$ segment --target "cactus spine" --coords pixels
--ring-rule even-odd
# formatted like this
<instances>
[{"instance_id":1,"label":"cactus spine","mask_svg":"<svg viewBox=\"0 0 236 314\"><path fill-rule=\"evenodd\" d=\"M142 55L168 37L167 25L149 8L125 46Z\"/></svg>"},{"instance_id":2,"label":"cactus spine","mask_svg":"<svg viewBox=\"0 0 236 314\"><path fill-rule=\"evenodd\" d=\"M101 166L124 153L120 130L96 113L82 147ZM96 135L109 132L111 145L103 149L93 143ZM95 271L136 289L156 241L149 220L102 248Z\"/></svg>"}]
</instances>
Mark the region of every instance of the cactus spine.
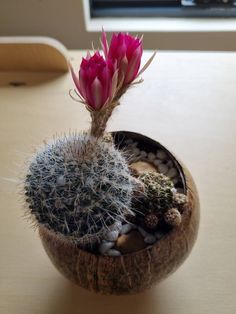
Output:
<instances>
[{"instance_id":1,"label":"cactus spine","mask_svg":"<svg viewBox=\"0 0 236 314\"><path fill-rule=\"evenodd\" d=\"M130 209L132 195L135 188L136 181L130 174L126 161L120 152L116 149L112 143L108 143L85 134L75 134L61 139L57 139L52 143L45 146L32 160L25 181L25 190L26 200L29 205L30 213L35 219L37 224L41 224L72 241L77 243L82 246L88 246L99 240L106 230L117 221L123 220L127 214L134 214Z\"/></svg>"}]
</instances>

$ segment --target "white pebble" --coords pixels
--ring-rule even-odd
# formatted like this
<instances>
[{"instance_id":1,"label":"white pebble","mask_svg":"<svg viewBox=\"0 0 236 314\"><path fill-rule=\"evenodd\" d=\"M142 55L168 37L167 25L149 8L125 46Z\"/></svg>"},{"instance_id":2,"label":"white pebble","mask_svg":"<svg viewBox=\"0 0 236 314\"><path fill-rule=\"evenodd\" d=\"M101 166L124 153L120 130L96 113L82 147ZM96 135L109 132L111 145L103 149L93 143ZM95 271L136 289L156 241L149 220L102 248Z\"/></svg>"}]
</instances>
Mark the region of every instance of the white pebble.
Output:
<instances>
[{"instance_id":1,"label":"white pebble","mask_svg":"<svg viewBox=\"0 0 236 314\"><path fill-rule=\"evenodd\" d=\"M138 226L138 230L143 237L146 237L148 234L143 228L139 227Z\"/></svg>"},{"instance_id":2,"label":"white pebble","mask_svg":"<svg viewBox=\"0 0 236 314\"><path fill-rule=\"evenodd\" d=\"M160 232L156 232L155 235L156 239L159 240L163 237L164 234Z\"/></svg>"},{"instance_id":3,"label":"white pebble","mask_svg":"<svg viewBox=\"0 0 236 314\"><path fill-rule=\"evenodd\" d=\"M173 162L170 160L166 163L169 168L172 168L173 166Z\"/></svg>"},{"instance_id":4,"label":"white pebble","mask_svg":"<svg viewBox=\"0 0 236 314\"><path fill-rule=\"evenodd\" d=\"M164 151L160 150L161 151L158 151L156 155L158 159L165 160L167 157L166 153Z\"/></svg>"},{"instance_id":5,"label":"white pebble","mask_svg":"<svg viewBox=\"0 0 236 314\"><path fill-rule=\"evenodd\" d=\"M179 181L179 180L176 176L173 180L172 178L172 182L176 185Z\"/></svg>"},{"instance_id":6,"label":"white pebble","mask_svg":"<svg viewBox=\"0 0 236 314\"><path fill-rule=\"evenodd\" d=\"M155 159L153 163L154 163L154 165L158 167L162 162L162 160L156 159Z\"/></svg>"},{"instance_id":7,"label":"white pebble","mask_svg":"<svg viewBox=\"0 0 236 314\"><path fill-rule=\"evenodd\" d=\"M116 241L118 237L119 233L119 231L115 230L111 231L110 231L106 234L105 239L109 241Z\"/></svg>"},{"instance_id":8,"label":"white pebble","mask_svg":"<svg viewBox=\"0 0 236 314\"><path fill-rule=\"evenodd\" d=\"M64 186L66 183L66 181L63 175L60 175L57 179L57 184L60 186Z\"/></svg>"},{"instance_id":9,"label":"white pebble","mask_svg":"<svg viewBox=\"0 0 236 314\"><path fill-rule=\"evenodd\" d=\"M174 195L177 191L176 188L172 188L171 191Z\"/></svg>"},{"instance_id":10,"label":"white pebble","mask_svg":"<svg viewBox=\"0 0 236 314\"><path fill-rule=\"evenodd\" d=\"M108 228L112 231L116 231L120 232L122 228L122 223L120 221L116 221L113 225Z\"/></svg>"},{"instance_id":11,"label":"white pebble","mask_svg":"<svg viewBox=\"0 0 236 314\"><path fill-rule=\"evenodd\" d=\"M121 252L117 250L113 249L109 249L111 250L107 251L107 255L112 256L116 257L114 256L120 256L121 254Z\"/></svg>"},{"instance_id":12,"label":"white pebble","mask_svg":"<svg viewBox=\"0 0 236 314\"><path fill-rule=\"evenodd\" d=\"M150 162L154 161L156 157L154 153L150 152L149 154L148 152L148 159Z\"/></svg>"},{"instance_id":13,"label":"white pebble","mask_svg":"<svg viewBox=\"0 0 236 314\"><path fill-rule=\"evenodd\" d=\"M169 169L169 171L167 172L167 176L171 178L174 178L178 173L176 169L177 168L173 168Z\"/></svg>"},{"instance_id":14,"label":"white pebble","mask_svg":"<svg viewBox=\"0 0 236 314\"><path fill-rule=\"evenodd\" d=\"M140 154L142 158L146 158L147 157L147 153L144 151L140 151Z\"/></svg>"},{"instance_id":15,"label":"white pebble","mask_svg":"<svg viewBox=\"0 0 236 314\"><path fill-rule=\"evenodd\" d=\"M156 240L155 236L150 234L149 234L144 238L144 242L148 244L153 244Z\"/></svg>"},{"instance_id":16,"label":"white pebble","mask_svg":"<svg viewBox=\"0 0 236 314\"><path fill-rule=\"evenodd\" d=\"M132 148L136 148L138 146L138 142L135 142L130 145Z\"/></svg>"},{"instance_id":17,"label":"white pebble","mask_svg":"<svg viewBox=\"0 0 236 314\"><path fill-rule=\"evenodd\" d=\"M104 242L100 244L99 247L99 251L102 255L104 254L114 246L114 242Z\"/></svg>"},{"instance_id":18,"label":"white pebble","mask_svg":"<svg viewBox=\"0 0 236 314\"><path fill-rule=\"evenodd\" d=\"M132 229L137 229L138 227L138 226L132 223L128 223L131 225Z\"/></svg>"},{"instance_id":19,"label":"white pebble","mask_svg":"<svg viewBox=\"0 0 236 314\"><path fill-rule=\"evenodd\" d=\"M122 228L120 233L123 234L125 234L132 230L132 225L130 224L125 224L121 226L123 227Z\"/></svg>"},{"instance_id":20,"label":"white pebble","mask_svg":"<svg viewBox=\"0 0 236 314\"><path fill-rule=\"evenodd\" d=\"M140 150L138 148L134 148L133 153L135 155L139 155L140 154Z\"/></svg>"},{"instance_id":21,"label":"white pebble","mask_svg":"<svg viewBox=\"0 0 236 314\"><path fill-rule=\"evenodd\" d=\"M165 175L168 171L168 169L167 165L163 164L159 164L158 169L160 172L161 173Z\"/></svg>"},{"instance_id":22,"label":"white pebble","mask_svg":"<svg viewBox=\"0 0 236 314\"><path fill-rule=\"evenodd\" d=\"M131 139L127 139L126 141L125 139L125 144L129 144L128 145L133 143L133 140Z\"/></svg>"}]
</instances>

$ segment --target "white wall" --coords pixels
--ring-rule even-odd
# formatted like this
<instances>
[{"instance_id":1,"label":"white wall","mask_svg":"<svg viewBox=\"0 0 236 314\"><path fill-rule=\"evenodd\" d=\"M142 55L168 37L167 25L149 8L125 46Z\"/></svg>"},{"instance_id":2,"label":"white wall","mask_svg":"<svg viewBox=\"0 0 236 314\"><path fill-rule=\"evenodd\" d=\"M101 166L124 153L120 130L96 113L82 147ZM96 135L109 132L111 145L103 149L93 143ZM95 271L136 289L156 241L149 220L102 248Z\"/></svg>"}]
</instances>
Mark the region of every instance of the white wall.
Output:
<instances>
[{"instance_id":1,"label":"white wall","mask_svg":"<svg viewBox=\"0 0 236 314\"><path fill-rule=\"evenodd\" d=\"M97 44L98 32L87 32L85 28L85 23L83 6L83 2L79 0L0 0L0 36L14 36L18 35L22 36L31 35L50 36L59 40L71 49L82 48L87 48L91 47L91 41ZM151 49L156 48L160 49L189 50L236 50L236 30L226 31L200 32L196 30L194 32L178 31L156 32L144 31L145 49ZM98 28L102 28L102 21ZM129 24L126 29L129 30ZM235 20L231 23L236 23Z\"/></svg>"}]
</instances>

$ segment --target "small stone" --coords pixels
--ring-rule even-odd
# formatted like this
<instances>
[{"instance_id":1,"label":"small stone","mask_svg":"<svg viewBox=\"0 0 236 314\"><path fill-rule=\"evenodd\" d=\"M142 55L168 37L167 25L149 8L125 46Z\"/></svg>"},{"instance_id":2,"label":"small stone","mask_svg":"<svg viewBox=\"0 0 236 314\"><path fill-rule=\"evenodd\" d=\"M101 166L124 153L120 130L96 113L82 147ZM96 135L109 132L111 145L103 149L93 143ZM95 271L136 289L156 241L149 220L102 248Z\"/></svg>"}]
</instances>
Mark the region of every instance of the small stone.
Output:
<instances>
[{"instance_id":1,"label":"small stone","mask_svg":"<svg viewBox=\"0 0 236 314\"><path fill-rule=\"evenodd\" d=\"M176 169L177 168L170 168L166 175L170 178L174 178L178 173Z\"/></svg>"},{"instance_id":2,"label":"small stone","mask_svg":"<svg viewBox=\"0 0 236 314\"><path fill-rule=\"evenodd\" d=\"M151 152L147 154L149 155L147 156L149 161L152 162L155 160L156 156L154 153Z\"/></svg>"},{"instance_id":3,"label":"small stone","mask_svg":"<svg viewBox=\"0 0 236 314\"><path fill-rule=\"evenodd\" d=\"M132 230L130 233L121 235L118 239L116 243L116 248L123 254L125 254L138 251L143 249L146 247L146 243L145 243L143 238L141 234L136 230Z\"/></svg>"},{"instance_id":4,"label":"small stone","mask_svg":"<svg viewBox=\"0 0 236 314\"><path fill-rule=\"evenodd\" d=\"M162 162L163 161L159 159L155 159L153 163L154 163L154 165L158 167Z\"/></svg>"},{"instance_id":5,"label":"small stone","mask_svg":"<svg viewBox=\"0 0 236 314\"><path fill-rule=\"evenodd\" d=\"M173 166L173 164L172 160L167 160L169 161L165 164L170 168L174 167Z\"/></svg>"},{"instance_id":6,"label":"small stone","mask_svg":"<svg viewBox=\"0 0 236 314\"><path fill-rule=\"evenodd\" d=\"M134 169L140 174L144 172L150 171L155 172L158 170L153 166L154 165L150 163L145 161L138 161L133 163L132 162L129 167Z\"/></svg>"},{"instance_id":7,"label":"small stone","mask_svg":"<svg viewBox=\"0 0 236 314\"><path fill-rule=\"evenodd\" d=\"M107 251L107 255L109 256L113 256L113 257L117 256L121 256L121 252L115 249L109 249L111 250Z\"/></svg>"},{"instance_id":8,"label":"small stone","mask_svg":"<svg viewBox=\"0 0 236 314\"><path fill-rule=\"evenodd\" d=\"M177 193L177 189L176 188L172 188L171 191L173 194Z\"/></svg>"},{"instance_id":9,"label":"small stone","mask_svg":"<svg viewBox=\"0 0 236 314\"><path fill-rule=\"evenodd\" d=\"M133 140L131 139L127 139L126 141L125 139L125 144L127 144L128 145L133 143Z\"/></svg>"},{"instance_id":10,"label":"small stone","mask_svg":"<svg viewBox=\"0 0 236 314\"><path fill-rule=\"evenodd\" d=\"M130 146L134 149L135 148L138 146L138 142L133 142Z\"/></svg>"},{"instance_id":11,"label":"small stone","mask_svg":"<svg viewBox=\"0 0 236 314\"><path fill-rule=\"evenodd\" d=\"M60 186L64 186L66 183L65 177L62 175L60 175L57 179L57 184Z\"/></svg>"},{"instance_id":12,"label":"small stone","mask_svg":"<svg viewBox=\"0 0 236 314\"><path fill-rule=\"evenodd\" d=\"M119 233L117 230L114 230L112 231L107 232L106 236L105 234L105 239L109 241L116 241L118 237Z\"/></svg>"},{"instance_id":13,"label":"small stone","mask_svg":"<svg viewBox=\"0 0 236 314\"><path fill-rule=\"evenodd\" d=\"M144 242L148 244L152 244L156 242L156 239L154 235L148 234L150 235L148 235L144 238Z\"/></svg>"},{"instance_id":14,"label":"small stone","mask_svg":"<svg viewBox=\"0 0 236 314\"><path fill-rule=\"evenodd\" d=\"M176 185L179 181L180 180L176 177L172 179L173 184ZM177 191L177 190L176 189L176 191Z\"/></svg>"},{"instance_id":15,"label":"small stone","mask_svg":"<svg viewBox=\"0 0 236 314\"><path fill-rule=\"evenodd\" d=\"M156 239L159 240L165 235L161 232L156 232L155 235Z\"/></svg>"},{"instance_id":16,"label":"small stone","mask_svg":"<svg viewBox=\"0 0 236 314\"><path fill-rule=\"evenodd\" d=\"M133 154L136 155L140 155L140 150L137 148L136 147L133 151Z\"/></svg>"},{"instance_id":17,"label":"small stone","mask_svg":"<svg viewBox=\"0 0 236 314\"><path fill-rule=\"evenodd\" d=\"M132 225L127 223L127 224L122 225L122 228L120 234L126 234L132 230Z\"/></svg>"},{"instance_id":18,"label":"small stone","mask_svg":"<svg viewBox=\"0 0 236 314\"><path fill-rule=\"evenodd\" d=\"M120 232L122 228L122 223L120 221L116 221L113 225L108 228L112 231L116 231Z\"/></svg>"},{"instance_id":19,"label":"small stone","mask_svg":"<svg viewBox=\"0 0 236 314\"><path fill-rule=\"evenodd\" d=\"M114 246L114 242L104 242L99 245L99 250L100 254L104 255L102 254L104 254Z\"/></svg>"},{"instance_id":20,"label":"small stone","mask_svg":"<svg viewBox=\"0 0 236 314\"><path fill-rule=\"evenodd\" d=\"M142 150L141 152L140 150L140 155L142 158L146 158L147 156L147 152L146 152Z\"/></svg>"},{"instance_id":21,"label":"small stone","mask_svg":"<svg viewBox=\"0 0 236 314\"><path fill-rule=\"evenodd\" d=\"M182 220L181 214L180 213L177 208L172 208L168 210L165 214L164 218L167 224L171 225L171 226L175 227L179 226Z\"/></svg>"},{"instance_id":22,"label":"small stone","mask_svg":"<svg viewBox=\"0 0 236 314\"><path fill-rule=\"evenodd\" d=\"M159 150L156 155L158 159L165 160L167 157L166 153L164 151L160 150Z\"/></svg>"},{"instance_id":23,"label":"small stone","mask_svg":"<svg viewBox=\"0 0 236 314\"><path fill-rule=\"evenodd\" d=\"M148 234L143 228L139 227L138 226L138 230L140 234L144 237L146 237Z\"/></svg>"},{"instance_id":24,"label":"small stone","mask_svg":"<svg viewBox=\"0 0 236 314\"><path fill-rule=\"evenodd\" d=\"M132 229L137 229L138 227L136 224L132 223L129 224L132 226Z\"/></svg>"},{"instance_id":25,"label":"small stone","mask_svg":"<svg viewBox=\"0 0 236 314\"><path fill-rule=\"evenodd\" d=\"M159 172L165 175L168 171L168 169L167 165L163 164L159 164L158 168Z\"/></svg>"}]
</instances>

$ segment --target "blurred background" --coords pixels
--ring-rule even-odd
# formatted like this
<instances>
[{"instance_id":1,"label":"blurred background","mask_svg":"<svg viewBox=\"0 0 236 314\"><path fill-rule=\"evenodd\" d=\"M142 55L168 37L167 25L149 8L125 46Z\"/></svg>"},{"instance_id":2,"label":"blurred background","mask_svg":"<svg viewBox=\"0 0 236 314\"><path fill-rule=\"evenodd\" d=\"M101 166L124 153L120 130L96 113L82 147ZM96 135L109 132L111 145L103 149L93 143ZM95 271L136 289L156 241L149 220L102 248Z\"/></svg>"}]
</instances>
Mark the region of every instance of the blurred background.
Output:
<instances>
[{"instance_id":1,"label":"blurred background","mask_svg":"<svg viewBox=\"0 0 236 314\"><path fill-rule=\"evenodd\" d=\"M145 35L145 45L146 49L183 50L235 51L236 47L236 0L167 0L163 1L157 0L152 1L132 0L127 1L121 0L82 0L23 0L19 1L9 0L0 2L0 36L50 36L60 41L69 49L83 49L90 48L92 40L97 45L98 34L103 26L107 32L123 30Z\"/></svg>"}]
</instances>

